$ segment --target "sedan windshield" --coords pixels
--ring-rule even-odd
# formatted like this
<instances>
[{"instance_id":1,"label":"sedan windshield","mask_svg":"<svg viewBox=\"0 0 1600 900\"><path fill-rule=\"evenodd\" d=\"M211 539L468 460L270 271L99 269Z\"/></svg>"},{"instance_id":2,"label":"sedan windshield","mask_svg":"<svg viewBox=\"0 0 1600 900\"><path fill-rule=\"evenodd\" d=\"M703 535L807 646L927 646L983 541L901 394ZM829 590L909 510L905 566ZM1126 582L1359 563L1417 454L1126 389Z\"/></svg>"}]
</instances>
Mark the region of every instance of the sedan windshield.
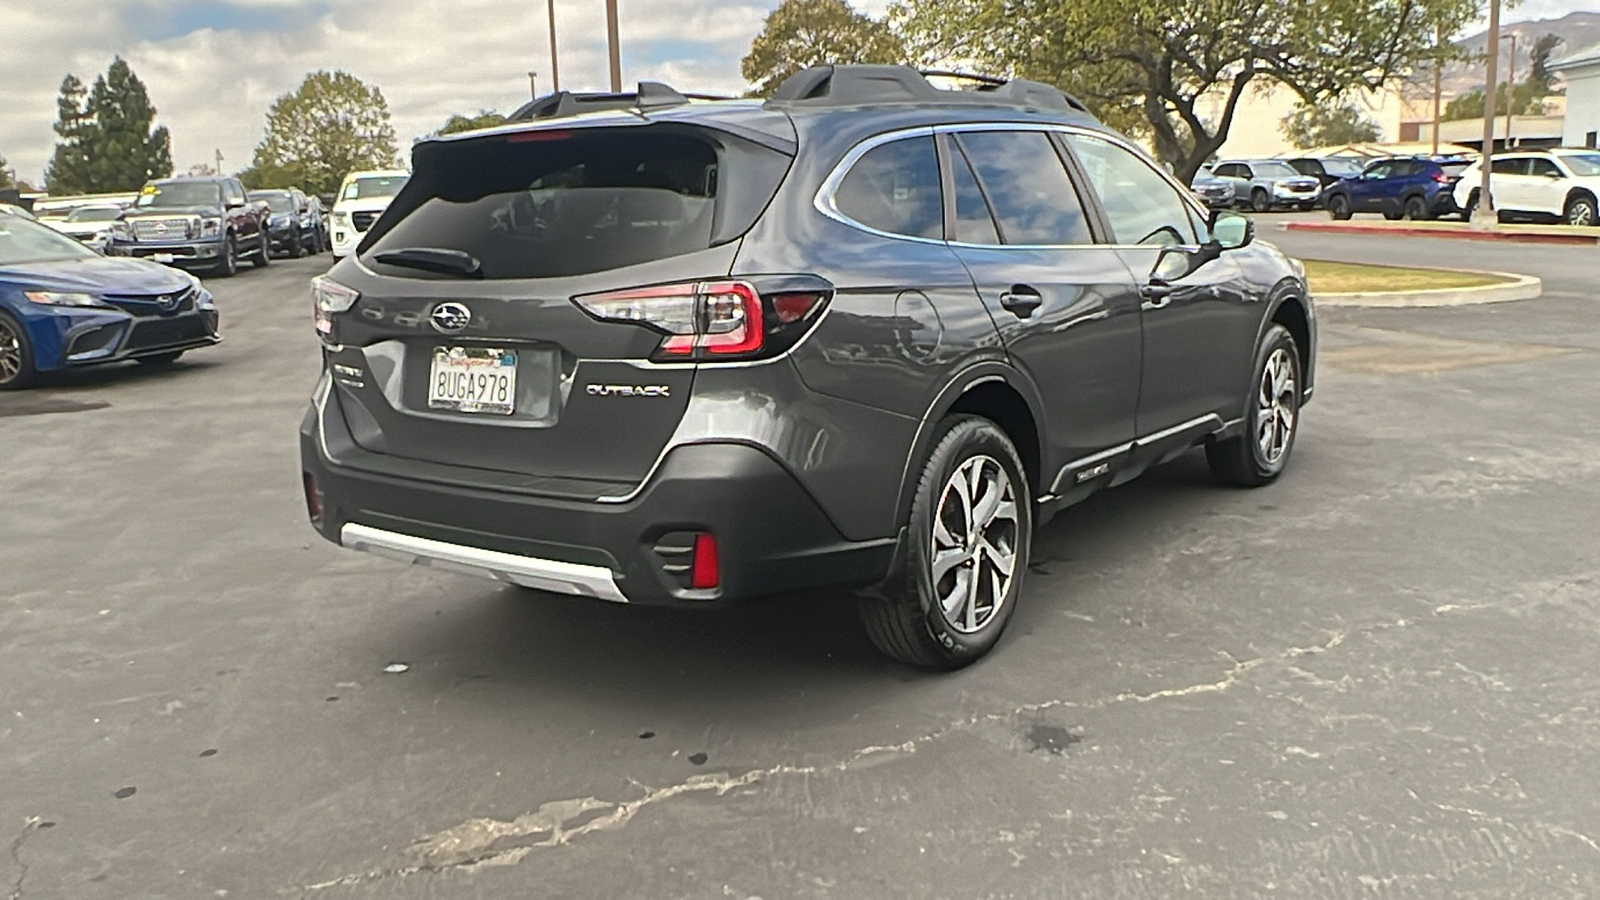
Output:
<instances>
[{"instance_id":1,"label":"sedan windshield","mask_svg":"<svg viewBox=\"0 0 1600 900\"><path fill-rule=\"evenodd\" d=\"M1591 176L1600 175L1600 153L1594 154L1566 155L1561 157L1575 176Z\"/></svg>"},{"instance_id":2,"label":"sedan windshield","mask_svg":"<svg viewBox=\"0 0 1600 900\"><path fill-rule=\"evenodd\" d=\"M81 207L74 210L67 216L66 221L75 223L82 222L98 222L115 220L122 212L121 207Z\"/></svg>"},{"instance_id":3,"label":"sedan windshield","mask_svg":"<svg viewBox=\"0 0 1600 900\"><path fill-rule=\"evenodd\" d=\"M379 197L390 197L396 195L408 180L408 176L384 176L359 178L347 185L341 198L345 200L364 199Z\"/></svg>"},{"instance_id":4,"label":"sedan windshield","mask_svg":"<svg viewBox=\"0 0 1600 900\"><path fill-rule=\"evenodd\" d=\"M136 205L140 207L173 207L220 206L221 197L220 186L209 182L174 182L147 186L137 199Z\"/></svg>"},{"instance_id":5,"label":"sedan windshield","mask_svg":"<svg viewBox=\"0 0 1600 900\"><path fill-rule=\"evenodd\" d=\"M96 254L77 241L65 236L46 226L14 216L0 216L0 266L89 258L96 258Z\"/></svg>"}]
</instances>

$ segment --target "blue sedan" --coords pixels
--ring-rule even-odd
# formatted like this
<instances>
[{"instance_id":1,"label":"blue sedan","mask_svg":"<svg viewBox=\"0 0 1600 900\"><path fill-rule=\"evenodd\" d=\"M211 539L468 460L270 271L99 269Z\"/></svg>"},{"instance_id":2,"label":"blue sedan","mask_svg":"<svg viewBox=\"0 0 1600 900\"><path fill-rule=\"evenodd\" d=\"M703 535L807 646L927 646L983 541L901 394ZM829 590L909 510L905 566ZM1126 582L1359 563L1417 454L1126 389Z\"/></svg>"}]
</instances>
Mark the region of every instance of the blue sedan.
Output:
<instances>
[{"instance_id":1,"label":"blue sedan","mask_svg":"<svg viewBox=\"0 0 1600 900\"><path fill-rule=\"evenodd\" d=\"M188 350L220 342L218 314L211 295L193 275L142 259L104 257L46 226L15 216L0 215L0 390L26 387L43 372L130 359L149 365L167 365Z\"/></svg>"}]
</instances>

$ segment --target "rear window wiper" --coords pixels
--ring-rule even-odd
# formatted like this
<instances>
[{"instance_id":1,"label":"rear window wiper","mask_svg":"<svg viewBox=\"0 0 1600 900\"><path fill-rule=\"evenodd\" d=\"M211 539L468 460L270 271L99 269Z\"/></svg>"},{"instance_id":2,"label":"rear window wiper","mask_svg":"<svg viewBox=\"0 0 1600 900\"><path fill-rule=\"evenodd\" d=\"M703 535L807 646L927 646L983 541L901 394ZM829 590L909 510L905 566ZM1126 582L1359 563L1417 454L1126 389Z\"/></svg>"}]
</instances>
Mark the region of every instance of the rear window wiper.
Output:
<instances>
[{"instance_id":1,"label":"rear window wiper","mask_svg":"<svg viewBox=\"0 0 1600 900\"><path fill-rule=\"evenodd\" d=\"M480 260L465 252L451 249L422 247L424 248L407 248L377 253L373 258L377 262L393 266L410 268L443 274L474 278L484 278Z\"/></svg>"}]
</instances>

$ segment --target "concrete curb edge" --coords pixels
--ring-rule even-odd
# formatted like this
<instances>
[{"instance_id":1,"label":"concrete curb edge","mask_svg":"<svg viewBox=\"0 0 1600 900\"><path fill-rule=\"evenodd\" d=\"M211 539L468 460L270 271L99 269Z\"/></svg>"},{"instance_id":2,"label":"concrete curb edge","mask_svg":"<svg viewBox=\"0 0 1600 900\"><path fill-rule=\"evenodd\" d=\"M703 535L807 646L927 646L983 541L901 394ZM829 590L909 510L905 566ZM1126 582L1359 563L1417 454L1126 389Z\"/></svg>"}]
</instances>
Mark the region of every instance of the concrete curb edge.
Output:
<instances>
[{"instance_id":1,"label":"concrete curb edge","mask_svg":"<svg viewBox=\"0 0 1600 900\"><path fill-rule=\"evenodd\" d=\"M1538 277L1498 272L1476 272L1472 270L1452 270L1505 278L1507 282L1466 288L1442 288L1397 292L1362 292L1314 294L1314 300L1319 306L1330 307L1406 308L1430 308L1475 305L1533 299L1542 295L1542 281Z\"/></svg>"}]
</instances>

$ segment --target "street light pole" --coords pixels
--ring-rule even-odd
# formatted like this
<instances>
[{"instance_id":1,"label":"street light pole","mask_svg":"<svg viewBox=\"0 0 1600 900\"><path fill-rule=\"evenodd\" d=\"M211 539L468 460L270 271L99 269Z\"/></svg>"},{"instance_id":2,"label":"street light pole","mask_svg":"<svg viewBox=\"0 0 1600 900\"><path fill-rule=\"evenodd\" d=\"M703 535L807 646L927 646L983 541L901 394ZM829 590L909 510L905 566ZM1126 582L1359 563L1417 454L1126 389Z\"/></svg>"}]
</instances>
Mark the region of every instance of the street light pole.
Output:
<instances>
[{"instance_id":1,"label":"street light pole","mask_svg":"<svg viewBox=\"0 0 1600 900\"><path fill-rule=\"evenodd\" d=\"M551 59L551 68L552 90L556 93L560 93L560 86L557 56L557 41L555 19L555 0L547 0L547 4L549 31L549 39Z\"/></svg>"},{"instance_id":2,"label":"street light pole","mask_svg":"<svg viewBox=\"0 0 1600 900\"><path fill-rule=\"evenodd\" d=\"M528 71L528 75L530 83L530 95L532 99L537 99L538 97L536 77L536 71Z\"/></svg>"},{"instance_id":3,"label":"street light pole","mask_svg":"<svg viewBox=\"0 0 1600 900\"><path fill-rule=\"evenodd\" d=\"M1477 206L1472 218L1474 226L1491 227L1497 220L1491 189L1491 177L1495 124L1494 107L1497 90L1497 76L1500 0L1490 0L1489 11L1486 84L1484 103L1480 181Z\"/></svg>"},{"instance_id":4,"label":"street light pole","mask_svg":"<svg viewBox=\"0 0 1600 900\"><path fill-rule=\"evenodd\" d=\"M609 52L610 84L612 93L621 93L622 85L617 0L606 0L606 11Z\"/></svg>"},{"instance_id":5,"label":"street light pole","mask_svg":"<svg viewBox=\"0 0 1600 900\"><path fill-rule=\"evenodd\" d=\"M1512 146L1512 118L1515 96L1515 76L1516 34L1512 32L1504 36L1510 40L1510 49L1507 78L1508 86L1508 96L1506 114L1506 128L1505 149L1510 150Z\"/></svg>"}]
</instances>

